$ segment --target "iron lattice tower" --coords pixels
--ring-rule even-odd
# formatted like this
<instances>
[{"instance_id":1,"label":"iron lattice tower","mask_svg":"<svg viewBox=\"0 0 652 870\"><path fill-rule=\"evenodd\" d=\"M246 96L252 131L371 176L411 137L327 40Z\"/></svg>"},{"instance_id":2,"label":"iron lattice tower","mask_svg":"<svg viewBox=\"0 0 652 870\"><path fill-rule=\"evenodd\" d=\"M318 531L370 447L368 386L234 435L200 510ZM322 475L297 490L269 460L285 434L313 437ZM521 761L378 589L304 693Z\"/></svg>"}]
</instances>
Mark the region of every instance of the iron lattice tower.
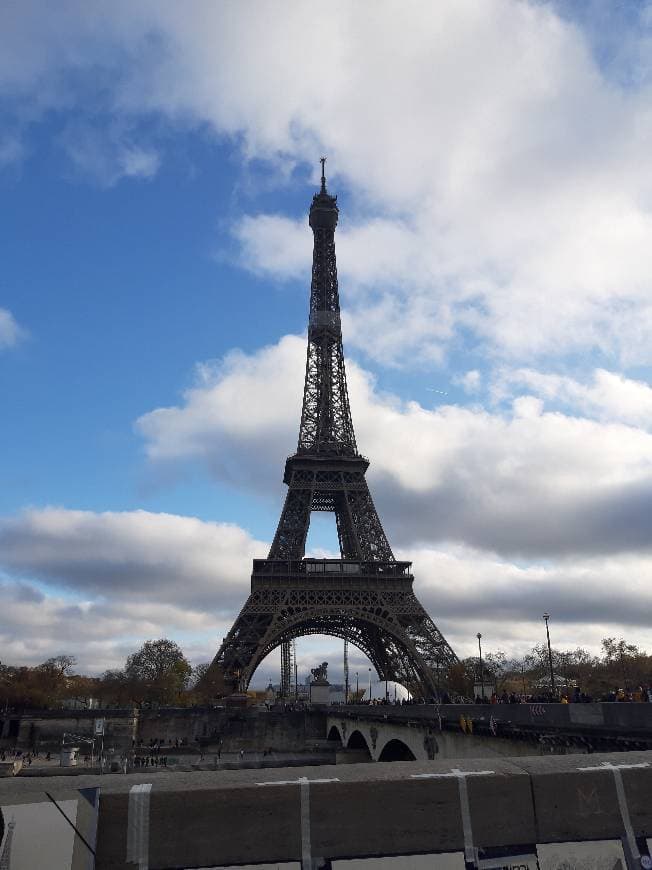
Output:
<instances>
[{"instance_id":1,"label":"iron lattice tower","mask_svg":"<svg viewBox=\"0 0 652 870\"><path fill-rule=\"evenodd\" d=\"M207 677L215 694L228 694L246 689L257 666L272 650L298 637L313 634L335 635L355 645L370 658L381 679L392 679L404 685L417 699L437 695L449 666L458 659L414 594L410 562L396 562L375 507L364 476L370 462L358 452L349 403L343 351L334 235L339 213L336 198L327 192L323 157L321 189L314 197L308 214L314 242L305 386L297 451L286 460L284 480L289 489L268 558L254 560L250 596L214 659ZM331 511L335 514L341 559L305 559L305 545L312 511Z\"/></svg>"}]
</instances>

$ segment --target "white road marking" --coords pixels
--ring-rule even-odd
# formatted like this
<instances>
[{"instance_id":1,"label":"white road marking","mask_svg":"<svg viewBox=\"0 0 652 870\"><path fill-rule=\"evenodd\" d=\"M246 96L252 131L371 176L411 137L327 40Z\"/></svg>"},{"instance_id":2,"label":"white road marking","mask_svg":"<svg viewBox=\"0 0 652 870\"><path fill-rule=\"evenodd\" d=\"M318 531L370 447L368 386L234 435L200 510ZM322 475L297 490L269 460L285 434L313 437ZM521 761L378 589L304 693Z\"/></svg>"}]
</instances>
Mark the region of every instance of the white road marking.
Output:
<instances>
[{"instance_id":1,"label":"white road marking","mask_svg":"<svg viewBox=\"0 0 652 870\"><path fill-rule=\"evenodd\" d=\"M152 783L135 785L130 789L128 807L127 846L126 862L138 864L139 870L148 870L149 848L150 795Z\"/></svg>"},{"instance_id":2,"label":"white road marking","mask_svg":"<svg viewBox=\"0 0 652 870\"><path fill-rule=\"evenodd\" d=\"M311 842L310 819L310 805L309 782L306 777L300 784L301 796L300 804L301 822L302 860L302 866L303 870L312 870L312 857Z\"/></svg>"},{"instance_id":3,"label":"white road marking","mask_svg":"<svg viewBox=\"0 0 652 870\"><path fill-rule=\"evenodd\" d=\"M272 781L256 783L259 786L274 786L300 784L300 811L301 833L302 863L302 870L312 870L312 855L310 821L310 783L326 783L339 782L339 778L331 778L310 780L306 777L301 777L295 780L277 781Z\"/></svg>"},{"instance_id":4,"label":"white road marking","mask_svg":"<svg viewBox=\"0 0 652 870\"><path fill-rule=\"evenodd\" d=\"M463 829L465 861L470 862L477 861L477 854L474 846L469 799L466 778L470 776L481 776L495 774L494 770L472 771L463 771L455 767L450 773L431 773L411 775L411 778L417 779L438 778L456 778L458 782L458 787L460 799L460 805Z\"/></svg>"}]
</instances>

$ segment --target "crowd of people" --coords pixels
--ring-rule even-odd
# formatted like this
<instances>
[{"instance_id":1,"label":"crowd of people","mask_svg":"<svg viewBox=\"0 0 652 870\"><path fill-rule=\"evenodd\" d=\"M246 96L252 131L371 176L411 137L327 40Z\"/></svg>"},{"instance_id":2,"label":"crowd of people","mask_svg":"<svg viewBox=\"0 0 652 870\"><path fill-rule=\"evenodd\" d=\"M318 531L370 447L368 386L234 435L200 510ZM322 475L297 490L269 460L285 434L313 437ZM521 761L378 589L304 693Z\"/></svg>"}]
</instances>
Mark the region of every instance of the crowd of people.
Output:
<instances>
[{"instance_id":1,"label":"crowd of people","mask_svg":"<svg viewBox=\"0 0 652 870\"><path fill-rule=\"evenodd\" d=\"M652 703L652 684L646 687L640 686L633 689L616 688L595 697L575 687L571 690L565 689L561 692L509 693L505 690L501 693L493 692L482 697L479 693L473 698L444 691L438 696L427 698L392 699L386 698L348 700L347 705L387 706L401 706L431 704L507 704L576 703L611 702ZM332 701L331 706L340 706L342 701Z\"/></svg>"},{"instance_id":2,"label":"crowd of people","mask_svg":"<svg viewBox=\"0 0 652 870\"><path fill-rule=\"evenodd\" d=\"M558 693L546 692L541 692L534 694L520 694L503 692L499 695L494 692L488 697L476 696L475 703L493 704L500 703L529 703L558 703L565 704L574 703L611 702L652 703L652 685L646 687L640 686L634 689L616 688L596 697L581 691L579 687L575 687L572 691L564 690Z\"/></svg>"},{"instance_id":3,"label":"crowd of people","mask_svg":"<svg viewBox=\"0 0 652 870\"><path fill-rule=\"evenodd\" d=\"M3 749L0 753L0 761L4 762L6 761L21 760L24 765L28 767L31 766L34 760L39 759L40 755L39 750L33 750L26 752L16 748L12 749ZM51 761L51 753L49 751L42 754L45 761Z\"/></svg>"}]
</instances>

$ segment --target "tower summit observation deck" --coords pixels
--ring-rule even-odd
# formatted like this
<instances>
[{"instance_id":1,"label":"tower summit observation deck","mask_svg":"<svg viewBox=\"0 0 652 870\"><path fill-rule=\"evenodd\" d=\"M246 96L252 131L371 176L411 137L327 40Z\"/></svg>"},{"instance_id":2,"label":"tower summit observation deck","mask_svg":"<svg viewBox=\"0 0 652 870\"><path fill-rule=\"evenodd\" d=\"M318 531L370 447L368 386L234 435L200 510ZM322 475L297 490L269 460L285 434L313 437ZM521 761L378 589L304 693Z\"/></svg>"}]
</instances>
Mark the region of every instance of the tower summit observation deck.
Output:
<instances>
[{"instance_id":1,"label":"tower summit observation deck","mask_svg":"<svg viewBox=\"0 0 652 870\"><path fill-rule=\"evenodd\" d=\"M322 161L321 188L312 201L308 218L314 239L307 354L302 410L297 451L286 460L284 480L289 489L268 558L254 560L250 595L214 659L205 679L217 696L245 690L259 664L273 649L302 635L323 634L344 638L368 655L381 679L397 680L417 698L433 697L445 683L447 669L458 659L414 594L410 562L396 562L364 477L370 462L358 452L349 402L342 339L335 245L335 232L339 215L337 199L326 190L325 157ZM305 559L305 545L312 511L332 511L335 515L340 551L340 559Z\"/></svg>"}]
</instances>

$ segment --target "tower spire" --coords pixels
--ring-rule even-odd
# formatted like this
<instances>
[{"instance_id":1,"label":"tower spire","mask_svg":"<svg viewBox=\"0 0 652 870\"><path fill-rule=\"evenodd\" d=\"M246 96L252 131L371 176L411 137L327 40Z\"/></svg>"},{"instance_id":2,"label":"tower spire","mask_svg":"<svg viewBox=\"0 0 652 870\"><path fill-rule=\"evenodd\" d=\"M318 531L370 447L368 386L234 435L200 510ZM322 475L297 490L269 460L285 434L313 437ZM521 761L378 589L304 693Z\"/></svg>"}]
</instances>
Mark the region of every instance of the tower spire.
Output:
<instances>
[{"instance_id":1,"label":"tower spire","mask_svg":"<svg viewBox=\"0 0 652 870\"><path fill-rule=\"evenodd\" d=\"M326 192L325 179L325 157L321 157L322 185L320 192L314 195L309 213L309 224L313 231L314 239L306 375L298 448L299 453L318 453L322 455L358 455L349 404L342 342L339 295L334 235L338 220L337 197Z\"/></svg>"},{"instance_id":2,"label":"tower spire","mask_svg":"<svg viewBox=\"0 0 652 870\"><path fill-rule=\"evenodd\" d=\"M326 193L325 165L327 157L320 157L321 169L321 193Z\"/></svg>"}]
</instances>

